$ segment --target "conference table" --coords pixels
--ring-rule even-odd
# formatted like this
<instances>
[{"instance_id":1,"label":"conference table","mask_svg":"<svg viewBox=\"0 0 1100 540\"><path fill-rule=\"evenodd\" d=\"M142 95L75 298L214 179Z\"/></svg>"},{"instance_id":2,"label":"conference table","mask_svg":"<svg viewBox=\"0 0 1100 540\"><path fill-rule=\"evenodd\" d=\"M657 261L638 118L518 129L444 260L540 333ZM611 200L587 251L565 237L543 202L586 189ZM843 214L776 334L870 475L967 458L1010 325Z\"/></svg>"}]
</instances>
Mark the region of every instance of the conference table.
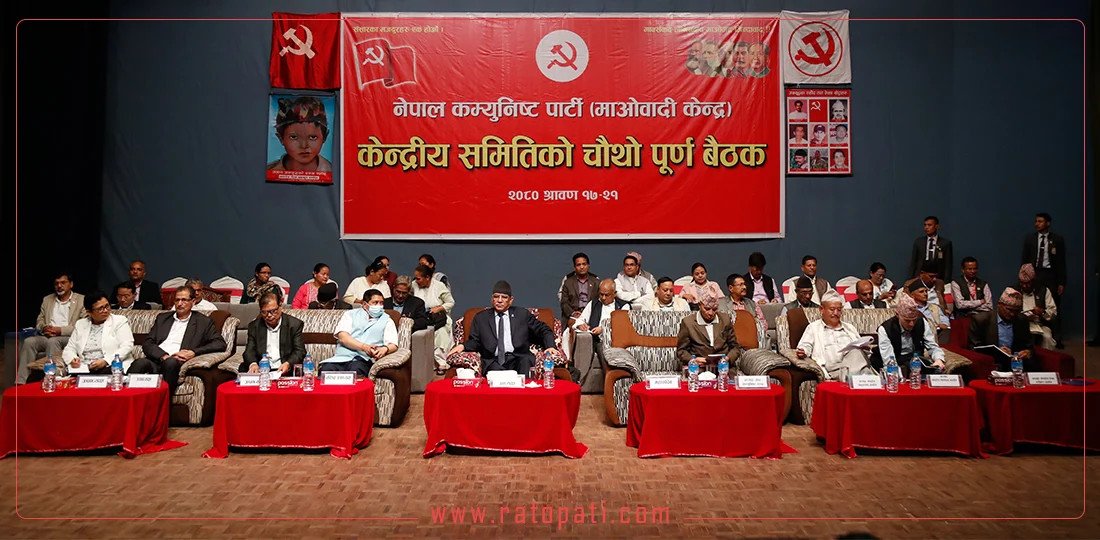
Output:
<instances>
[{"instance_id":1,"label":"conference table","mask_svg":"<svg viewBox=\"0 0 1100 540\"><path fill-rule=\"evenodd\" d=\"M811 426L817 436L824 439L824 450L830 454L841 454L849 458L857 457L855 448L952 452L972 457L984 457L980 437L982 418L974 390L970 388L931 388L926 385L915 391L904 384L893 394L884 389L853 389L841 382L822 382L817 387L811 422Z\"/></svg>"},{"instance_id":2,"label":"conference table","mask_svg":"<svg viewBox=\"0 0 1100 540\"><path fill-rule=\"evenodd\" d=\"M455 386L454 379L443 379L428 384L425 390L424 405L424 420L428 438L422 456L428 458L444 453L450 447L487 451L519 453L560 453L567 458L582 458L588 450L585 445L576 441L572 432L578 417L580 402L580 387L571 381L557 380L554 388L490 388L484 380L479 386Z\"/></svg>"},{"instance_id":3,"label":"conference table","mask_svg":"<svg viewBox=\"0 0 1100 540\"><path fill-rule=\"evenodd\" d=\"M118 392L105 388L76 388L69 379L63 379L54 393L44 393L40 384L24 384L11 387L4 391L0 408L0 458L16 453L43 453L99 450L121 446L118 455L127 458L182 447L188 443L168 439L169 420L168 387L163 381L155 388L124 388Z\"/></svg>"},{"instance_id":4,"label":"conference table","mask_svg":"<svg viewBox=\"0 0 1100 540\"><path fill-rule=\"evenodd\" d=\"M354 385L324 385L319 377L312 392L304 392L294 380L273 381L269 391L261 391L257 386L241 386L233 382L223 383L218 387L213 435L213 446L202 455L209 458L227 458L231 447L290 449L329 449L332 457L349 459L369 444L372 435L375 407L373 382L369 379L358 380ZM283 388L277 387L289 383L294 385Z\"/></svg>"},{"instance_id":5,"label":"conference table","mask_svg":"<svg viewBox=\"0 0 1100 540\"><path fill-rule=\"evenodd\" d=\"M1100 450L1100 382L1094 381L1081 387L1068 384L1050 385L1030 385L1019 389L1012 386L997 386L983 380L974 380L968 386L977 393L977 399L985 422L987 438L986 451L1003 455L1011 454L1014 450L1014 443L1038 443L1064 447ZM1085 418L1092 418L1091 425L1086 425Z\"/></svg>"},{"instance_id":6,"label":"conference table","mask_svg":"<svg viewBox=\"0 0 1100 540\"><path fill-rule=\"evenodd\" d=\"M626 445L637 449L638 457L684 456L781 458L783 452L795 452L781 441L784 403L783 386L775 385L760 389L735 389L732 384L727 392L720 392L712 388L704 388L696 392L688 392L686 382L677 389L648 389L645 382L637 382L630 388Z\"/></svg>"}]
</instances>

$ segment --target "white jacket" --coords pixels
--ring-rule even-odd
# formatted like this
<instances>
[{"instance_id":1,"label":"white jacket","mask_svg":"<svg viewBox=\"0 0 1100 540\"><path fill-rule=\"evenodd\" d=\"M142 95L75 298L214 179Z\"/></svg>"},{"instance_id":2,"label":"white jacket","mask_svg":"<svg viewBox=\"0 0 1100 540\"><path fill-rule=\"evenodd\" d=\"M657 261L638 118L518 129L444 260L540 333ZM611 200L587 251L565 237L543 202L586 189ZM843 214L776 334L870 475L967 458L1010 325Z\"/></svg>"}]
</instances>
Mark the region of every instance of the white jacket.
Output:
<instances>
[{"instance_id":1,"label":"white jacket","mask_svg":"<svg viewBox=\"0 0 1100 540\"><path fill-rule=\"evenodd\" d=\"M106 361L111 362L116 354L123 360L124 370L128 370L133 360L131 357L134 344L134 338L127 317L121 315L111 314L103 324L103 332L101 340L101 347ZM62 354L62 358L67 366L74 359L79 357L83 359L83 352L90 333L92 324L90 318L84 317L77 321L67 344Z\"/></svg>"}]
</instances>

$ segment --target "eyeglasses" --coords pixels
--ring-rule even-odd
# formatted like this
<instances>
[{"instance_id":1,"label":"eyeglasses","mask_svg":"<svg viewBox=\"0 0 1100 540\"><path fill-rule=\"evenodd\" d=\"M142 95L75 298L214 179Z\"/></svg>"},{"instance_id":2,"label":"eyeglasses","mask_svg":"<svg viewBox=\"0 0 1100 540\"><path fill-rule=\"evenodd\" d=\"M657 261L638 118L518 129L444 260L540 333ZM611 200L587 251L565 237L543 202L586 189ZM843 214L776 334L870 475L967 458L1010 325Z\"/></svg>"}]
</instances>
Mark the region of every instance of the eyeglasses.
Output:
<instances>
[{"instance_id":1,"label":"eyeglasses","mask_svg":"<svg viewBox=\"0 0 1100 540\"><path fill-rule=\"evenodd\" d=\"M111 310L111 306L109 304L105 304L97 307L95 306L94 305L91 309L92 312L102 313L104 312L108 312Z\"/></svg>"},{"instance_id":2,"label":"eyeglasses","mask_svg":"<svg viewBox=\"0 0 1100 540\"><path fill-rule=\"evenodd\" d=\"M263 311L262 309L260 313L264 316L271 316L276 314L280 311L278 307L270 309L264 310Z\"/></svg>"},{"instance_id":3,"label":"eyeglasses","mask_svg":"<svg viewBox=\"0 0 1100 540\"><path fill-rule=\"evenodd\" d=\"M176 298L174 303L186 302L184 303L189 303L194 301L194 299L192 298Z\"/></svg>"}]
</instances>

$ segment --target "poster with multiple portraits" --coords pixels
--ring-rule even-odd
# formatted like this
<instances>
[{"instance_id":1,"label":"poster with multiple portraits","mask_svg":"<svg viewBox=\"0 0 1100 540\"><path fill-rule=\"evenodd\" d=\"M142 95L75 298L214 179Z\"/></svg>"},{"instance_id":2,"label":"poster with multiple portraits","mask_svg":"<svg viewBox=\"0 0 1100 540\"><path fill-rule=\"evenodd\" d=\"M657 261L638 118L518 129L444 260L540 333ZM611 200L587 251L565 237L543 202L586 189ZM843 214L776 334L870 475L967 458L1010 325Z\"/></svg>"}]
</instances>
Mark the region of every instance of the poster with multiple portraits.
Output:
<instances>
[{"instance_id":1,"label":"poster with multiple portraits","mask_svg":"<svg viewBox=\"0 0 1100 540\"><path fill-rule=\"evenodd\" d=\"M333 141L330 140L335 132L336 111L335 106L335 94L303 93L280 91L271 93L269 98L266 178L268 182L323 184L333 184Z\"/></svg>"},{"instance_id":2,"label":"poster with multiple portraits","mask_svg":"<svg viewBox=\"0 0 1100 540\"><path fill-rule=\"evenodd\" d=\"M787 88L785 97L787 116L785 136L787 140L786 165L788 175L850 175L852 171L851 160L851 89L803 88Z\"/></svg>"}]
</instances>

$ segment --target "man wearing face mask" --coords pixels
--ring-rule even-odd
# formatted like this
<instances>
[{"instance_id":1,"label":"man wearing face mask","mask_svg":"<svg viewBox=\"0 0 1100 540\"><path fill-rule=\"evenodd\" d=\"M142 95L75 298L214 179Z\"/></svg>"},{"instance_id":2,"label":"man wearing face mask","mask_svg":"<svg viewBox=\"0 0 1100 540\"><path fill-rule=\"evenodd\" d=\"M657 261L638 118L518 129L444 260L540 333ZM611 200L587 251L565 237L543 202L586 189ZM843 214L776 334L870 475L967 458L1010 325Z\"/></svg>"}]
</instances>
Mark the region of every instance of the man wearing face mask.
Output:
<instances>
[{"instance_id":1,"label":"man wearing face mask","mask_svg":"<svg viewBox=\"0 0 1100 540\"><path fill-rule=\"evenodd\" d=\"M341 318L334 333L337 343L335 355L320 362L319 372L332 371L353 371L363 378L368 377L372 366L376 361L396 351L398 338L397 330L392 318L386 314L383 307L384 301L383 293L375 288L364 292L362 306L347 311Z\"/></svg>"}]
</instances>

